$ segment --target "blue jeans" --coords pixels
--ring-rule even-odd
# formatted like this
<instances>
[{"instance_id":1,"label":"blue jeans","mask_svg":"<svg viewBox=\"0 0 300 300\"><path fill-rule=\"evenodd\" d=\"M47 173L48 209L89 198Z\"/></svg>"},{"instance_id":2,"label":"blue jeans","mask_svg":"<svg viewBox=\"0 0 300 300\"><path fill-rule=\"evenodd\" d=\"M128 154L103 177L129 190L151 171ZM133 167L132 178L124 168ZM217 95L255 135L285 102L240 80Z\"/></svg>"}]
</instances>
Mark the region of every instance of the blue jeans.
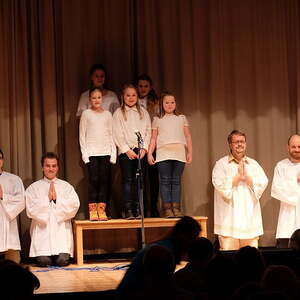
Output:
<instances>
[{"instance_id":1,"label":"blue jeans","mask_svg":"<svg viewBox=\"0 0 300 300\"><path fill-rule=\"evenodd\" d=\"M160 192L163 203L167 203L180 202L181 194L181 177L186 163L180 161L174 160L166 160L157 163L159 175Z\"/></svg>"}]
</instances>

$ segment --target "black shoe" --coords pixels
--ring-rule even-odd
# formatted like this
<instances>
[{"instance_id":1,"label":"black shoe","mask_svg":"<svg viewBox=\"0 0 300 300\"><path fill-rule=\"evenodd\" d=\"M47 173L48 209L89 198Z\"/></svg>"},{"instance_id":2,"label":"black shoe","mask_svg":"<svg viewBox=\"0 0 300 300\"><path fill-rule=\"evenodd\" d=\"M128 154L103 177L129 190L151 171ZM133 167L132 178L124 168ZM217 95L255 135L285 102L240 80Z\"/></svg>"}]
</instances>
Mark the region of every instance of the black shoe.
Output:
<instances>
[{"instance_id":1,"label":"black shoe","mask_svg":"<svg viewBox=\"0 0 300 300\"><path fill-rule=\"evenodd\" d=\"M135 217L132 212L131 210L126 210L125 213L125 219L130 220L136 219L135 218Z\"/></svg>"}]
</instances>

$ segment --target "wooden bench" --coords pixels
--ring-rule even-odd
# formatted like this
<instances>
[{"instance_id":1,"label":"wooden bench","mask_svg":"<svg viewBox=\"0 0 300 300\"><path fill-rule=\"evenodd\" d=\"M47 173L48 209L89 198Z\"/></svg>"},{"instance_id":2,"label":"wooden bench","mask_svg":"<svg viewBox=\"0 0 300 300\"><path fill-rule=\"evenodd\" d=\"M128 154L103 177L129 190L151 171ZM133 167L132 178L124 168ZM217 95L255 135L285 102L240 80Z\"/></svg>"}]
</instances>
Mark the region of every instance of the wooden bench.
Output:
<instances>
[{"instance_id":1,"label":"wooden bench","mask_svg":"<svg viewBox=\"0 0 300 300\"><path fill-rule=\"evenodd\" d=\"M116 229L134 229L141 228L141 220L112 219L107 221L100 221L78 220L74 220L73 222L75 238L75 258L78 265L83 265L83 230L93 230ZM144 224L145 228L171 227L173 227L179 219L177 218L163 219L165 218L144 218ZM201 226L202 230L199 236L207 237L207 217L192 216Z\"/></svg>"}]
</instances>

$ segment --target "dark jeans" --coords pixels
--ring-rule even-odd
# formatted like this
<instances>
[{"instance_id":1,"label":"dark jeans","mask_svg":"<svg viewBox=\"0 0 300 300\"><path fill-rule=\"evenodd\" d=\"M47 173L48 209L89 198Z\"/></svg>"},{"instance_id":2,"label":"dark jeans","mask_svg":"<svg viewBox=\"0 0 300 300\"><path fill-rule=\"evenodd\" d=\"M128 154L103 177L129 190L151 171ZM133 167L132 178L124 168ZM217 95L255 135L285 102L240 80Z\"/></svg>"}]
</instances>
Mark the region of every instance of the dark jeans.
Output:
<instances>
[{"instance_id":1,"label":"dark jeans","mask_svg":"<svg viewBox=\"0 0 300 300\"><path fill-rule=\"evenodd\" d=\"M90 162L87 165L89 177L89 203L107 203L109 196L109 186L111 174L110 156L93 156L89 157Z\"/></svg>"},{"instance_id":2,"label":"dark jeans","mask_svg":"<svg viewBox=\"0 0 300 300\"><path fill-rule=\"evenodd\" d=\"M181 194L181 177L186 163L180 161L174 160L166 160L157 163L158 167L160 185L160 192L163 203L167 203L180 202Z\"/></svg>"},{"instance_id":3,"label":"dark jeans","mask_svg":"<svg viewBox=\"0 0 300 300\"><path fill-rule=\"evenodd\" d=\"M123 197L123 202L126 210L132 210L135 212L139 207L138 196L137 183L137 179L136 174L138 166L138 159L130 160L126 154L126 153L119 155L119 159L122 175ZM141 160L142 174L142 185L144 181L143 175L145 171L145 166L146 156ZM137 149L134 149L134 152L137 152Z\"/></svg>"},{"instance_id":4,"label":"dark jeans","mask_svg":"<svg viewBox=\"0 0 300 300\"><path fill-rule=\"evenodd\" d=\"M37 265L40 267L45 267L53 265L58 266L67 266L70 262L70 254L66 253L59 253L59 255L49 256L37 256L36 259Z\"/></svg>"}]
</instances>

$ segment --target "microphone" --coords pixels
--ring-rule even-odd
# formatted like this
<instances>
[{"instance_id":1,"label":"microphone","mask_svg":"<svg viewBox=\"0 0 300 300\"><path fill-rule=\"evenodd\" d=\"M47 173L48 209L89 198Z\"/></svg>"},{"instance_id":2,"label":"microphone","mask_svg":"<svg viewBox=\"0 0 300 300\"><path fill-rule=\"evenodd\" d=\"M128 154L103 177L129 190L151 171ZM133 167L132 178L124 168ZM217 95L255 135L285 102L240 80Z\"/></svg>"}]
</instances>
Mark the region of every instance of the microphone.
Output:
<instances>
[{"instance_id":1,"label":"microphone","mask_svg":"<svg viewBox=\"0 0 300 300\"><path fill-rule=\"evenodd\" d=\"M137 137L138 141L138 142L143 143L143 139L141 133L137 130L134 131Z\"/></svg>"}]
</instances>

